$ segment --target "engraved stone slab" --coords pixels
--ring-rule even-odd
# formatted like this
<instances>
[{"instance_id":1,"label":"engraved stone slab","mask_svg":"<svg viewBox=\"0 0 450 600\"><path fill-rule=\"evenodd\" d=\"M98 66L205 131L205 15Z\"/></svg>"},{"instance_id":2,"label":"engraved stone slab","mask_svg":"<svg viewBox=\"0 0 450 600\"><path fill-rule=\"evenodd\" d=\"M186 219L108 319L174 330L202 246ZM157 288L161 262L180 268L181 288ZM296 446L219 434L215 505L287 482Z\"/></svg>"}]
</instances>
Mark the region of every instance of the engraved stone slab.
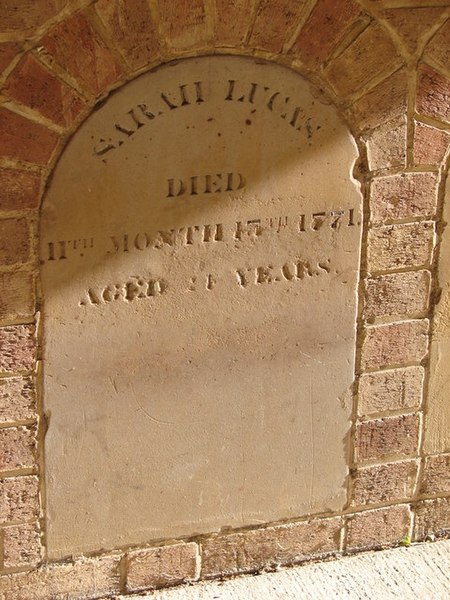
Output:
<instances>
[{"instance_id":1,"label":"engraved stone slab","mask_svg":"<svg viewBox=\"0 0 450 600\"><path fill-rule=\"evenodd\" d=\"M239 57L206 57L181 61L144 75L114 94L87 119L68 145L57 166L44 201L41 224L44 349L44 407L50 418L45 444L49 557L190 535L343 508L346 499L347 441L350 423L361 224L361 194L352 173L357 154L356 144L331 105L327 105L299 75L281 67Z\"/></svg>"}]
</instances>

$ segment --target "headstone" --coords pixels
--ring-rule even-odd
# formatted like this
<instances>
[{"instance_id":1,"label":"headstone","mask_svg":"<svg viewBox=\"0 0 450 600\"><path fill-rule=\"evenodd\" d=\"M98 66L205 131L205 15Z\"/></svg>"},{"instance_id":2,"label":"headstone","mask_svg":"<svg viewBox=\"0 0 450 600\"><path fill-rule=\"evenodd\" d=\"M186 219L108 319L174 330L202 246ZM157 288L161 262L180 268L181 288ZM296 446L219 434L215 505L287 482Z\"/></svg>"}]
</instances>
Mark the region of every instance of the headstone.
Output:
<instances>
[{"instance_id":1,"label":"headstone","mask_svg":"<svg viewBox=\"0 0 450 600\"><path fill-rule=\"evenodd\" d=\"M73 136L55 169L43 206L41 228L44 352L43 404L50 421L45 443L47 539L50 558L209 532L340 509L345 505L348 467L348 438L351 420L361 226L361 193L352 172L358 155L356 144L334 108L293 71L260 61L237 57L202 57L164 66L129 83L100 105Z\"/></svg>"}]
</instances>

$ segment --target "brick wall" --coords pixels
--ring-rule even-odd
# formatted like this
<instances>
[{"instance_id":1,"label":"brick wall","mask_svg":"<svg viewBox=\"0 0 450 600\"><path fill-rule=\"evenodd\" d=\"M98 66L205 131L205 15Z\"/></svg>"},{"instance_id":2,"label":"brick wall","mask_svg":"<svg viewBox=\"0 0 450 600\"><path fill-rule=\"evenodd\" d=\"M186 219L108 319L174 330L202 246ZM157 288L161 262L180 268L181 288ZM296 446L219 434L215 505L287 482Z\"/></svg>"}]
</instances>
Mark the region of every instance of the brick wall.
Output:
<instances>
[{"instance_id":1,"label":"brick wall","mask_svg":"<svg viewBox=\"0 0 450 600\"><path fill-rule=\"evenodd\" d=\"M340 0L339 11L334 0L177 0L97 0L37 0L12 8L8 1L0 6L0 305L0 596L1 600L63 597L94 598L233 573L249 571L368 548L397 544L407 533L417 540L450 530L450 454L426 456L423 450L423 423L427 400L429 330L437 288L435 275L450 129L450 9L444 1L429 8L419 1ZM258 56L293 68L325 91L347 120L361 152L360 170L365 194L365 215L358 326L357 381L354 402L348 504L343 513L300 517L297 521L145 548L141 548L52 565L45 560L45 534L42 441L46 426L39 395L40 367L37 239L39 207L45 184L67 139L99 100L140 73L172 59L216 52Z\"/></svg>"}]
</instances>

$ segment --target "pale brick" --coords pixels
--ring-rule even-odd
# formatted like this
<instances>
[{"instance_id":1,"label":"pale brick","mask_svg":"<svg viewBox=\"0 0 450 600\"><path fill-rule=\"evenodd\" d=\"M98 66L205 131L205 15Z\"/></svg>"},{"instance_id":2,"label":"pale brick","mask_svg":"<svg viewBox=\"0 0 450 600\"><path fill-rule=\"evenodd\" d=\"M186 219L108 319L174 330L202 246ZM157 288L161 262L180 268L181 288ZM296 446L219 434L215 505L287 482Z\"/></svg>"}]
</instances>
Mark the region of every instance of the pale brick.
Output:
<instances>
[{"instance_id":1,"label":"pale brick","mask_svg":"<svg viewBox=\"0 0 450 600\"><path fill-rule=\"evenodd\" d=\"M360 90L374 78L378 76L390 66L398 57L396 48L392 40L384 28L374 21L336 58L331 62L325 73L326 78L340 97L345 97L353 94ZM376 51L369 50L376 47Z\"/></svg>"},{"instance_id":2,"label":"pale brick","mask_svg":"<svg viewBox=\"0 0 450 600\"><path fill-rule=\"evenodd\" d=\"M0 373L5 373L19 371L29 371L33 369L35 362L36 343L35 332L35 327L32 325L18 325L0 328Z\"/></svg>"},{"instance_id":3,"label":"pale brick","mask_svg":"<svg viewBox=\"0 0 450 600\"><path fill-rule=\"evenodd\" d=\"M450 22L447 20L426 46L425 56L429 56L442 67L447 68L450 62Z\"/></svg>"},{"instance_id":4,"label":"pale brick","mask_svg":"<svg viewBox=\"0 0 450 600\"><path fill-rule=\"evenodd\" d=\"M416 121L415 125L413 146L414 160L414 165L439 165L445 158L450 142L450 136L448 132L443 130L438 129Z\"/></svg>"},{"instance_id":5,"label":"pale brick","mask_svg":"<svg viewBox=\"0 0 450 600\"><path fill-rule=\"evenodd\" d=\"M42 558L42 547L40 539L40 533L38 527L32 524L27 524L4 528L3 533L4 563L5 568L25 567L36 566Z\"/></svg>"},{"instance_id":6,"label":"pale brick","mask_svg":"<svg viewBox=\"0 0 450 600\"><path fill-rule=\"evenodd\" d=\"M95 9L121 51L126 61L133 69L137 69L155 61L159 52L159 35L150 11L150 6L147 0L133 0L133 2L112 2L108 0L99 0L95 5Z\"/></svg>"},{"instance_id":7,"label":"pale brick","mask_svg":"<svg viewBox=\"0 0 450 600\"><path fill-rule=\"evenodd\" d=\"M432 5L434 2L411 0L404 3L405 8L395 8L390 10L386 10L381 13L382 17L386 20L400 38L411 53L415 53L420 47L424 37L426 37L428 31L438 20L445 7L437 7L427 8L427 4ZM414 8L415 3L418 7Z\"/></svg>"},{"instance_id":8,"label":"pale brick","mask_svg":"<svg viewBox=\"0 0 450 600\"><path fill-rule=\"evenodd\" d=\"M36 409L36 396L33 381L29 378L11 377L13 378L0 378L0 423L4 423L37 418Z\"/></svg>"},{"instance_id":9,"label":"pale brick","mask_svg":"<svg viewBox=\"0 0 450 600\"><path fill-rule=\"evenodd\" d=\"M401 415L393 417L388 417L360 423L357 427L355 441L355 461L359 462L367 460L379 460L392 457L412 456L417 454L419 441L420 427L420 417L416 414L410 415Z\"/></svg>"},{"instance_id":10,"label":"pale brick","mask_svg":"<svg viewBox=\"0 0 450 600\"><path fill-rule=\"evenodd\" d=\"M0 219L0 265L11 265L24 263L28 261L30 253L30 230L28 222L26 218L8 218L4 219Z\"/></svg>"},{"instance_id":11,"label":"pale brick","mask_svg":"<svg viewBox=\"0 0 450 600\"><path fill-rule=\"evenodd\" d=\"M29 573L20 573L8 576L0 576L0 589L4 595L5 600L93 600L100 599L113 594L118 594L120 590L119 564L121 560L119 556L86 559L82 559L73 563L67 563L45 566Z\"/></svg>"},{"instance_id":12,"label":"pale brick","mask_svg":"<svg viewBox=\"0 0 450 600\"><path fill-rule=\"evenodd\" d=\"M220 536L205 540L202 544L202 577L206 577L243 572L254 571L271 565L296 563L313 557L322 556L339 551L342 521L338 517L264 528L251 531Z\"/></svg>"},{"instance_id":13,"label":"pale brick","mask_svg":"<svg viewBox=\"0 0 450 600\"><path fill-rule=\"evenodd\" d=\"M33 518L37 519L39 516L39 500L38 479L34 476L22 476L24 477L6 478L0 481L0 522L2 523L29 520Z\"/></svg>"},{"instance_id":14,"label":"pale brick","mask_svg":"<svg viewBox=\"0 0 450 600\"><path fill-rule=\"evenodd\" d=\"M370 170L375 170L398 167L406 167L406 149L407 129L406 122L404 121L398 124L389 124L381 127L371 132L366 137L367 156Z\"/></svg>"},{"instance_id":15,"label":"pale brick","mask_svg":"<svg viewBox=\"0 0 450 600\"><path fill-rule=\"evenodd\" d=\"M438 176L434 173L410 173L376 178L371 182L370 191L371 219L375 224L390 219L405 219L415 217L431 217L435 212L437 204L438 184Z\"/></svg>"},{"instance_id":16,"label":"pale brick","mask_svg":"<svg viewBox=\"0 0 450 600\"><path fill-rule=\"evenodd\" d=\"M275 52L281 52L283 45L294 31L305 4L305 0L259 0L254 24L249 43L253 47L261 48Z\"/></svg>"},{"instance_id":17,"label":"pale brick","mask_svg":"<svg viewBox=\"0 0 450 600\"><path fill-rule=\"evenodd\" d=\"M5 319L14 319L30 317L35 313L34 277L31 272L14 272L0 273L0 320Z\"/></svg>"},{"instance_id":18,"label":"pale brick","mask_svg":"<svg viewBox=\"0 0 450 600\"><path fill-rule=\"evenodd\" d=\"M209 36L206 9L204 0L177 0L177 3L172 0L159 0L160 20L160 24L163 36L165 40L172 48L182 50L203 44L208 40Z\"/></svg>"},{"instance_id":19,"label":"pale brick","mask_svg":"<svg viewBox=\"0 0 450 600\"><path fill-rule=\"evenodd\" d=\"M214 38L217 45L232 46L241 44L244 40L248 31L251 20L253 5L246 0L215 0L215 33Z\"/></svg>"},{"instance_id":20,"label":"pale brick","mask_svg":"<svg viewBox=\"0 0 450 600\"><path fill-rule=\"evenodd\" d=\"M364 311L365 318L370 321L378 317L394 317L407 316L412 317L425 316L428 310L431 278L430 271L420 271L390 274L366 279L366 299Z\"/></svg>"},{"instance_id":21,"label":"pale brick","mask_svg":"<svg viewBox=\"0 0 450 600\"><path fill-rule=\"evenodd\" d=\"M407 321L392 324L367 327L361 355L361 366L363 370L376 369L399 366L406 363L420 363L427 354L428 346L428 332L429 324L427 319Z\"/></svg>"},{"instance_id":22,"label":"pale brick","mask_svg":"<svg viewBox=\"0 0 450 600\"><path fill-rule=\"evenodd\" d=\"M440 119L446 121L450 121L450 80L427 65L421 65L418 77L418 86L416 104L417 111L422 114Z\"/></svg>"},{"instance_id":23,"label":"pale brick","mask_svg":"<svg viewBox=\"0 0 450 600\"><path fill-rule=\"evenodd\" d=\"M416 514L415 522L414 535L416 540L423 540L429 534L442 534L450 531L450 498L437 498L432 500L425 500L418 503L415 510Z\"/></svg>"},{"instance_id":24,"label":"pale brick","mask_svg":"<svg viewBox=\"0 0 450 600\"><path fill-rule=\"evenodd\" d=\"M368 238L368 267L370 272L428 266L431 261L434 242L434 224L430 222L421 222L417 223L393 225L374 228L369 231Z\"/></svg>"},{"instance_id":25,"label":"pale brick","mask_svg":"<svg viewBox=\"0 0 450 600\"><path fill-rule=\"evenodd\" d=\"M31 468L35 466L36 456L36 442L35 429L27 427L13 427L9 428L4 428L0 429L0 471L8 471L25 468Z\"/></svg>"},{"instance_id":26,"label":"pale brick","mask_svg":"<svg viewBox=\"0 0 450 600\"><path fill-rule=\"evenodd\" d=\"M409 506L405 505L398 505L369 511L352 516L348 518L347 549L366 548L374 548L398 543L405 535L409 534L411 521L411 512Z\"/></svg>"},{"instance_id":27,"label":"pale brick","mask_svg":"<svg viewBox=\"0 0 450 600\"><path fill-rule=\"evenodd\" d=\"M187 543L153 548L129 553L126 584L127 591L131 592L177 584L187 581L198 579L200 558L198 545L194 543Z\"/></svg>"},{"instance_id":28,"label":"pale brick","mask_svg":"<svg viewBox=\"0 0 450 600\"><path fill-rule=\"evenodd\" d=\"M412 497L418 469L418 463L415 461L403 461L388 464L378 465L356 469L353 475L352 501L352 505L364 505L380 503L388 503L397 500L404 500Z\"/></svg>"},{"instance_id":29,"label":"pale brick","mask_svg":"<svg viewBox=\"0 0 450 600\"><path fill-rule=\"evenodd\" d=\"M359 386L358 415L362 416L385 412L386 411L416 408L421 405L423 393L424 371L423 367L417 366L371 373L362 375L360 379Z\"/></svg>"},{"instance_id":30,"label":"pale brick","mask_svg":"<svg viewBox=\"0 0 450 600\"><path fill-rule=\"evenodd\" d=\"M421 487L421 493L426 495L431 494L450 494L450 454L442 454L444 455L430 456L426 458L423 473Z\"/></svg>"}]
</instances>

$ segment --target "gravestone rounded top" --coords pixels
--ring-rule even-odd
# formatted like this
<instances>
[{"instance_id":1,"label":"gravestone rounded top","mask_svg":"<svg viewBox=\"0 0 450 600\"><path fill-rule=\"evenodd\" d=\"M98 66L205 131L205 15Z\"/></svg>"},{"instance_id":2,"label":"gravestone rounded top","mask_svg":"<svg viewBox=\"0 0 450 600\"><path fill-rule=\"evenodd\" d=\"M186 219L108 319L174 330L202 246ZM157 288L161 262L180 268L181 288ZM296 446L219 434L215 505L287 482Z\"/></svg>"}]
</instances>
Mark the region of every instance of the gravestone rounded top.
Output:
<instances>
[{"instance_id":1,"label":"gravestone rounded top","mask_svg":"<svg viewBox=\"0 0 450 600\"><path fill-rule=\"evenodd\" d=\"M350 427L361 223L361 195L352 173L357 154L356 144L336 113L298 74L279 66L241 57L205 57L180 61L140 77L114 94L89 117L69 143L56 168L42 207L41 246L44 329L44 407L50 416L46 442L47 538L50 557L213 531L344 508L347 469L346 438Z\"/></svg>"}]
</instances>

